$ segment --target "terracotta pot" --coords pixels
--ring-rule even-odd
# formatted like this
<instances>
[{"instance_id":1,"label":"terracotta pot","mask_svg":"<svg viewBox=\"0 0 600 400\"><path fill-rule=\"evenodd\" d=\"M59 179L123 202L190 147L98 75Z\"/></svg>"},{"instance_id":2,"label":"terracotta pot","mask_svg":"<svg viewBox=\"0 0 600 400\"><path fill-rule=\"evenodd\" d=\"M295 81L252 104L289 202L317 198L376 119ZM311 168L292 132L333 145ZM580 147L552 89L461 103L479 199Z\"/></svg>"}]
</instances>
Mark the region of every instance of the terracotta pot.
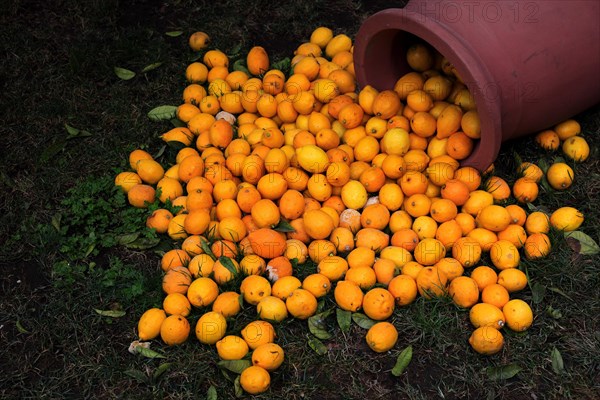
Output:
<instances>
[{"instance_id":1,"label":"terracotta pot","mask_svg":"<svg viewBox=\"0 0 600 400\"><path fill-rule=\"evenodd\" d=\"M484 1L411 0L404 8L384 10L368 18L359 29L355 40L354 60L357 79L361 87L369 84L380 90L391 89L399 78L410 70L405 58L407 48L416 41L424 40L434 47L454 65L475 98L482 125L482 137L470 157L462 163L483 170L497 157L502 141L522 136L547 128L592 106L600 101L600 25L600 2L583 0L500 1Z\"/></svg>"}]
</instances>

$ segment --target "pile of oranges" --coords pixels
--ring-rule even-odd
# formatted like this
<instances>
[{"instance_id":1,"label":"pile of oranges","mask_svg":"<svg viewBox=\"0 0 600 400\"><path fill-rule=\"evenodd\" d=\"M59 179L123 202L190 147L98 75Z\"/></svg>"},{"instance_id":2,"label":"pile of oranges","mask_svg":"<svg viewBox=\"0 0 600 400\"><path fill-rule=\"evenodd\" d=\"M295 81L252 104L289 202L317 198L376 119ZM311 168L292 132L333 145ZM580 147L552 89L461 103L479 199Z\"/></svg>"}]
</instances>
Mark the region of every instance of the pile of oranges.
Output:
<instances>
[{"instance_id":1,"label":"pile of oranges","mask_svg":"<svg viewBox=\"0 0 600 400\"><path fill-rule=\"evenodd\" d=\"M418 297L450 296L457 305L469 309L474 330L468 341L476 352L489 355L498 352L503 346L502 328L524 332L535 319L529 304L512 296L527 286L527 276L518 268L522 255L529 259L545 257L550 251L549 229L577 230L584 216L571 206L558 209L550 216L538 211L528 213L522 205L535 201L543 175L557 191L570 187L574 171L565 163L555 163L546 172L532 162L520 165L521 177L511 186L490 167L484 174L459 162L469 156L481 133L475 102L452 64L424 43L411 46L406 56L413 71L399 78L395 86L381 92L370 86L356 90L351 38L321 26L295 51L289 76L271 66L267 50L255 46L232 72L228 56L217 49L206 50L210 38L200 31L192 35L189 42L193 51L205 51L202 62L192 62L186 69L187 86L175 116L186 125L162 134L163 141L183 143L174 163L166 169L143 150L132 151L129 160L132 171L120 173L115 180L135 207L169 203L179 211L172 213L166 205L155 210L147 219L147 226L181 243L181 248L170 250L162 257L164 305L144 312L138 326L140 340L150 340L160 336L166 345L177 345L187 341L191 329L188 318L192 312L203 312L195 327L195 335L202 344L215 345L221 360L251 359L253 364L241 373L240 386L249 393L260 393L270 386L270 373L284 362L284 350L277 344L273 325L287 318L307 319L316 314L319 300L332 295L339 308L351 313L361 311L374 322L365 337L369 347L379 353L393 348L399 333L389 320L396 307L407 306ZM540 146L555 151L562 141L566 156L583 162L590 152L577 122L570 119L536 136ZM228 334L227 320L237 315L244 303L256 307L256 319L243 329L240 336ZM311 261L317 270L300 281L296 268ZM492 265L480 265L485 252Z\"/></svg>"}]
</instances>

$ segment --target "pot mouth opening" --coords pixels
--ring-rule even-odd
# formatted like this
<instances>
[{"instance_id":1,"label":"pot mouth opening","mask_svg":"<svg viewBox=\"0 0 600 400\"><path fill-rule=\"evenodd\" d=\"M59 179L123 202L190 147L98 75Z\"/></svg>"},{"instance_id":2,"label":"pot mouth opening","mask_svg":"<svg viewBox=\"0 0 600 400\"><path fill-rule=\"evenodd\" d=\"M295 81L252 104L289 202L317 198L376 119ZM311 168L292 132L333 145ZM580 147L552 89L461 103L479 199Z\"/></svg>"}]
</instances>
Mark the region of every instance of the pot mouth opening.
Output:
<instances>
[{"instance_id":1,"label":"pot mouth opening","mask_svg":"<svg viewBox=\"0 0 600 400\"><path fill-rule=\"evenodd\" d=\"M476 141L472 154L460 163L464 166L471 166L483 171L494 161L499 151L502 140L501 111L501 100L500 91L487 68L477 54L464 39L455 35L441 22L399 9L383 11L372 16L362 25L357 35L355 51L355 63L361 70L356 72L360 87L370 84L379 90L391 89L399 78L405 74L413 71L406 60L406 53L411 44L424 42L442 54L456 69L475 101L481 124L481 138Z\"/></svg>"}]
</instances>

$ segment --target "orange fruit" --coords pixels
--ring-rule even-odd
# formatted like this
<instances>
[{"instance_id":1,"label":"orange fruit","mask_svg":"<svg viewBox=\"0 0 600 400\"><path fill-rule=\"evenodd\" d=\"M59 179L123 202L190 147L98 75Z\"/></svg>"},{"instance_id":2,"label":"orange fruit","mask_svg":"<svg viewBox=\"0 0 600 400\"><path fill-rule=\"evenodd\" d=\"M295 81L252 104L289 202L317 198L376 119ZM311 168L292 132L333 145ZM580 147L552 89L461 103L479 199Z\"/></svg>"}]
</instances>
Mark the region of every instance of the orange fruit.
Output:
<instances>
[{"instance_id":1,"label":"orange fruit","mask_svg":"<svg viewBox=\"0 0 600 400\"><path fill-rule=\"evenodd\" d=\"M393 348L397 341L398 337L398 332L394 325L388 322L378 322L369 329L366 336L366 340L369 347L374 351L380 353L385 352Z\"/></svg>"},{"instance_id":2,"label":"orange fruit","mask_svg":"<svg viewBox=\"0 0 600 400\"><path fill-rule=\"evenodd\" d=\"M518 248L524 247L523 246L526 241L527 235L525 230L521 225L512 224L500 232L498 232L497 238L501 240L507 240L514 244Z\"/></svg>"},{"instance_id":3,"label":"orange fruit","mask_svg":"<svg viewBox=\"0 0 600 400\"><path fill-rule=\"evenodd\" d=\"M501 309L491 304L485 303L476 303L471 309L469 313L470 323L476 328L487 326L500 330L505 324L505 317Z\"/></svg>"},{"instance_id":4,"label":"orange fruit","mask_svg":"<svg viewBox=\"0 0 600 400\"><path fill-rule=\"evenodd\" d=\"M483 326L476 329L469 338L469 343L474 350L480 354L485 355L492 355L498 353L502 349L504 342L503 335L495 328L487 326Z\"/></svg>"},{"instance_id":5,"label":"orange fruit","mask_svg":"<svg viewBox=\"0 0 600 400\"><path fill-rule=\"evenodd\" d=\"M453 201L457 206L461 206L466 203L469 197L469 190L467 185L461 181L457 179L450 179L442 186L441 193L441 197Z\"/></svg>"},{"instance_id":6,"label":"orange fruit","mask_svg":"<svg viewBox=\"0 0 600 400\"><path fill-rule=\"evenodd\" d=\"M468 157L471 153L473 149L474 145L473 139L469 137L463 132L455 132L448 137L446 144L446 148L447 154L454 158L458 160L462 160Z\"/></svg>"},{"instance_id":7,"label":"orange fruit","mask_svg":"<svg viewBox=\"0 0 600 400\"><path fill-rule=\"evenodd\" d=\"M186 78L188 82L201 84L207 81L208 74L208 70L207 66L202 63L198 62L193 62L187 66L185 73Z\"/></svg>"},{"instance_id":8,"label":"orange fruit","mask_svg":"<svg viewBox=\"0 0 600 400\"><path fill-rule=\"evenodd\" d=\"M220 340L216 342L216 346L218 354L221 360L239 360L243 358L247 354L249 349L247 344L241 337L233 335L229 335L224 337Z\"/></svg>"},{"instance_id":9,"label":"orange fruit","mask_svg":"<svg viewBox=\"0 0 600 400\"><path fill-rule=\"evenodd\" d=\"M514 299L507 302L502 309L503 312L506 319L506 324L512 331L521 332L527 330L533 324L533 313L529 305L521 299Z\"/></svg>"},{"instance_id":10,"label":"orange fruit","mask_svg":"<svg viewBox=\"0 0 600 400\"><path fill-rule=\"evenodd\" d=\"M185 295L180 293L175 292L167 295L163 301L163 308L166 313L170 315L180 315L184 317L188 316L191 311L191 305Z\"/></svg>"},{"instance_id":11,"label":"orange fruit","mask_svg":"<svg viewBox=\"0 0 600 400\"><path fill-rule=\"evenodd\" d=\"M519 202L524 203L534 202L538 195L539 188L536 182L530 179L524 177L517 179L513 185L513 195Z\"/></svg>"},{"instance_id":12,"label":"orange fruit","mask_svg":"<svg viewBox=\"0 0 600 400\"><path fill-rule=\"evenodd\" d=\"M282 348L278 345L274 343L268 343L257 347L252 354L252 364L264 368L268 371L273 371L280 367L284 360L284 352Z\"/></svg>"},{"instance_id":13,"label":"orange fruit","mask_svg":"<svg viewBox=\"0 0 600 400\"><path fill-rule=\"evenodd\" d=\"M356 283L349 281L344 280L337 283L334 290L334 294L335 300L338 306L343 310L354 312L358 311L361 308L364 296L362 291Z\"/></svg>"},{"instance_id":14,"label":"orange fruit","mask_svg":"<svg viewBox=\"0 0 600 400\"><path fill-rule=\"evenodd\" d=\"M540 132L535 136L535 140L537 144L545 150L553 151L558 149L561 143L559 135L553 130L545 130Z\"/></svg>"},{"instance_id":15,"label":"orange fruit","mask_svg":"<svg viewBox=\"0 0 600 400\"><path fill-rule=\"evenodd\" d=\"M569 158L577 162L582 162L586 160L589 156L590 152L590 148L588 143L583 137L577 136L573 136L575 137L570 137L563 142L562 149L564 154Z\"/></svg>"},{"instance_id":16,"label":"orange fruit","mask_svg":"<svg viewBox=\"0 0 600 400\"><path fill-rule=\"evenodd\" d=\"M548 233L550 229L550 220L548 216L544 213L540 211L535 211L528 215L525 224L525 228L528 235L531 235L535 233Z\"/></svg>"},{"instance_id":17,"label":"orange fruit","mask_svg":"<svg viewBox=\"0 0 600 400\"><path fill-rule=\"evenodd\" d=\"M436 129L436 135L439 139L448 138L456 132L458 132L461 126L461 122L463 115L462 109L455 105L449 105L442 110L437 119Z\"/></svg>"},{"instance_id":18,"label":"orange fruit","mask_svg":"<svg viewBox=\"0 0 600 400\"><path fill-rule=\"evenodd\" d=\"M142 179L134 172L120 172L115 178L115 186L122 188L123 192L128 193L131 188L136 185L142 183Z\"/></svg>"},{"instance_id":19,"label":"orange fruit","mask_svg":"<svg viewBox=\"0 0 600 400\"><path fill-rule=\"evenodd\" d=\"M515 268L512 268L501 271L498 275L497 283L504 287L509 293L517 292L523 289L527 286L528 280L526 274L520 270Z\"/></svg>"},{"instance_id":20,"label":"orange fruit","mask_svg":"<svg viewBox=\"0 0 600 400\"><path fill-rule=\"evenodd\" d=\"M265 278L261 276L257 275L250 275L243 279L240 285L240 291L244 298L246 302L252 305L256 305L264 298L271 295L271 285L269 281Z\"/></svg>"},{"instance_id":21,"label":"orange fruit","mask_svg":"<svg viewBox=\"0 0 600 400\"><path fill-rule=\"evenodd\" d=\"M302 288L310 292L317 298L325 296L331 289L331 281L324 275L319 273L315 273L308 276L303 280L302 284Z\"/></svg>"},{"instance_id":22,"label":"orange fruit","mask_svg":"<svg viewBox=\"0 0 600 400\"><path fill-rule=\"evenodd\" d=\"M359 267L351 268L347 271L344 279L356 283L361 289L366 290L370 289L374 286L377 281L377 277L375 272L373 268L366 266L361 266Z\"/></svg>"},{"instance_id":23,"label":"orange fruit","mask_svg":"<svg viewBox=\"0 0 600 400\"><path fill-rule=\"evenodd\" d=\"M544 173L541 168L534 164L529 162L523 162L518 168L518 173L522 176L526 178L530 179L538 183L541 179L543 177Z\"/></svg>"},{"instance_id":24,"label":"orange fruit","mask_svg":"<svg viewBox=\"0 0 600 400\"><path fill-rule=\"evenodd\" d=\"M464 276L459 276L451 281L448 288L448 292L454 303L463 308L470 308L478 302L479 298L479 290L477 282L472 278Z\"/></svg>"},{"instance_id":25,"label":"orange fruit","mask_svg":"<svg viewBox=\"0 0 600 400\"><path fill-rule=\"evenodd\" d=\"M214 260L210 256L206 254L198 254L191 259L188 265L188 269L194 278L203 277L208 277L212 272L214 264Z\"/></svg>"},{"instance_id":26,"label":"orange fruit","mask_svg":"<svg viewBox=\"0 0 600 400\"><path fill-rule=\"evenodd\" d=\"M187 252L180 249L173 249L168 251L162 256L161 261L161 266L162 270L166 272L170 269L182 266L186 268L191 259Z\"/></svg>"},{"instance_id":27,"label":"orange fruit","mask_svg":"<svg viewBox=\"0 0 600 400\"><path fill-rule=\"evenodd\" d=\"M388 286L388 290L394 298L397 305L402 306L408 305L414 301L417 295L418 291L416 282L414 278L408 275L398 275L390 281Z\"/></svg>"},{"instance_id":28,"label":"orange fruit","mask_svg":"<svg viewBox=\"0 0 600 400\"><path fill-rule=\"evenodd\" d=\"M465 267L474 267L476 263L480 260L481 256L482 248L478 241L469 237L462 237L455 242L452 248L452 257L457 260Z\"/></svg>"},{"instance_id":29,"label":"orange fruit","mask_svg":"<svg viewBox=\"0 0 600 400\"><path fill-rule=\"evenodd\" d=\"M495 267L501 270L509 268L515 268L519 265L520 257L518 249L512 242L505 240L499 240L493 244L490 249L490 258Z\"/></svg>"},{"instance_id":30,"label":"orange fruit","mask_svg":"<svg viewBox=\"0 0 600 400\"><path fill-rule=\"evenodd\" d=\"M193 51L199 51L206 47L210 41L210 37L205 33L200 31L196 32L194 32L189 38L188 43L190 47Z\"/></svg>"},{"instance_id":31,"label":"orange fruit","mask_svg":"<svg viewBox=\"0 0 600 400\"><path fill-rule=\"evenodd\" d=\"M551 243L549 237L544 233L532 233L525 241L523 247L526 258L530 260L533 259L543 258L549 254L551 249Z\"/></svg>"},{"instance_id":32,"label":"orange fruit","mask_svg":"<svg viewBox=\"0 0 600 400\"><path fill-rule=\"evenodd\" d=\"M389 291L383 288L373 288L366 293L363 297L362 308L365 314L370 318L377 321L385 320L391 316L395 307L395 298Z\"/></svg>"},{"instance_id":33,"label":"orange fruit","mask_svg":"<svg viewBox=\"0 0 600 400\"><path fill-rule=\"evenodd\" d=\"M572 168L565 163L558 162L551 165L548 169L546 173L546 177L548 182L553 189L560 190L565 190L571 186L574 178L574 172Z\"/></svg>"},{"instance_id":34,"label":"orange fruit","mask_svg":"<svg viewBox=\"0 0 600 400\"><path fill-rule=\"evenodd\" d=\"M419 264L426 265L433 265L443 258L446 253L446 249L443 243L438 240L431 238L425 238L419 242L414 250L414 255L415 259Z\"/></svg>"},{"instance_id":35,"label":"orange fruit","mask_svg":"<svg viewBox=\"0 0 600 400\"><path fill-rule=\"evenodd\" d=\"M344 128L349 129L358 127L361 123L364 115L364 111L360 105L355 103L351 103L346 105L340 110L338 115L338 119Z\"/></svg>"},{"instance_id":36,"label":"orange fruit","mask_svg":"<svg viewBox=\"0 0 600 400\"><path fill-rule=\"evenodd\" d=\"M165 209L157 209L147 218L146 222L146 226L151 229L155 229L157 233L166 233L168 229L169 221L173 218L173 214L169 211Z\"/></svg>"},{"instance_id":37,"label":"orange fruit","mask_svg":"<svg viewBox=\"0 0 600 400\"><path fill-rule=\"evenodd\" d=\"M186 341L189 335L190 329L190 325L188 321L184 316L178 315L171 315L165 319L161 325L160 333L162 341L169 346L182 344Z\"/></svg>"},{"instance_id":38,"label":"orange fruit","mask_svg":"<svg viewBox=\"0 0 600 400\"><path fill-rule=\"evenodd\" d=\"M476 281L478 288L480 292L486 287L490 285L495 284L498 280L498 276L496 272L491 268L487 266L479 266L472 270L470 277Z\"/></svg>"},{"instance_id":39,"label":"orange fruit","mask_svg":"<svg viewBox=\"0 0 600 400\"><path fill-rule=\"evenodd\" d=\"M207 67L211 68L219 66L223 66L227 67L230 63L226 54L219 50L209 50L204 54L203 61Z\"/></svg>"},{"instance_id":40,"label":"orange fruit","mask_svg":"<svg viewBox=\"0 0 600 400\"><path fill-rule=\"evenodd\" d=\"M573 119L569 119L558 124L554 128L554 130L562 141L566 141L569 138L578 135L581 131L581 127L579 123Z\"/></svg>"},{"instance_id":41,"label":"orange fruit","mask_svg":"<svg viewBox=\"0 0 600 400\"><path fill-rule=\"evenodd\" d=\"M187 293L188 300L194 307L202 307L211 305L215 300L219 293L218 287L215 281L206 277L198 277L189 286Z\"/></svg>"},{"instance_id":42,"label":"orange fruit","mask_svg":"<svg viewBox=\"0 0 600 400\"><path fill-rule=\"evenodd\" d=\"M509 212L505 208L501 206L495 205L489 205L482 208L478 214L477 213L476 222L478 226L483 228L495 232L499 232L504 230L510 225L511 219Z\"/></svg>"},{"instance_id":43,"label":"orange fruit","mask_svg":"<svg viewBox=\"0 0 600 400\"><path fill-rule=\"evenodd\" d=\"M162 284L163 291L167 294L176 293L186 294L189 286L192 281L191 275L189 271L186 267L182 266L177 266L168 269L163 277Z\"/></svg>"},{"instance_id":44,"label":"orange fruit","mask_svg":"<svg viewBox=\"0 0 600 400\"><path fill-rule=\"evenodd\" d=\"M425 267L420 270L417 276L416 281L419 293L424 297L428 299L432 297L438 297L444 295L446 292L446 287L448 279L445 273L434 267Z\"/></svg>"},{"instance_id":45,"label":"orange fruit","mask_svg":"<svg viewBox=\"0 0 600 400\"><path fill-rule=\"evenodd\" d=\"M348 262L342 258L334 255L326 255L318 262L317 269L317 273L321 274L328 278L332 282L338 281L345 275L348 270Z\"/></svg>"},{"instance_id":46,"label":"orange fruit","mask_svg":"<svg viewBox=\"0 0 600 400\"><path fill-rule=\"evenodd\" d=\"M520 206L515 204L512 204L505 207L506 209L509 213L511 217L511 224L515 224L517 225L524 226L527 218L527 215L524 209Z\"/></svg>"},{"instance_id":47,"label":"orange fruit","mask_svg":"<svg viewBox=\"0 0 600 400\"><path fill-rule=\"evenodd\" d=\"M153 185L160 181L164 175L164 170L162 166L157 162L151 159L142 159L137 162L137 173L143 182L147 184Z\"/></svg>"},{"instance_id":48,"label":"orange fruit","mask_svg":"<svg viewBox=\"0 0 600 400\"><path fill-rule=\"evenodd\" d=\"M482 302L493 305L501 309L505 304L509 301L510 297L509 293L505 287L496 283L487 286L482 290L481 294L481 298Z\"/></svg>"},{"instance_id":49,"label":"orange fruit","mask_svg":"<svg viewBox=\"0 0 600 400\"><path fill-rule=\"evenodd\" d=\"M283 256L278 256L268 261L266 268L267 275L270 281L275 282L282 278L287 276L291 276L293 272L292 264L288 258Z\"/></svg>"},{"instance_id":50,"label":"orange fruit","mask_svg":"<svg viewBox=\"0 0 600 400\"><path fill-rule=\"evenodd\" d=\"M415 90L422 89L426 80L425 80L423 76L417 72L409 72L398 79L394 86L394 90L399 96L401 100L406 100L409 93Z\"/></svg>"},{"instance_id":51,"label":"orange fruit","mask_svg":"<svg viewBox=\"0 0 600 400\"><path fill-rule=\"evenodd\" d=\"M267 259L272 259L281 256L285 251L286 243L283 235L271 229L266 228L262 228L248 234L248 238L250 242L254 254Z\"/></svg>"},{"instance_id":52,"label":"orange fruit","mask_svg":"<svg viewBox=\"0 0 600 400\"><path fill-rule=\"evenodd\" d=\"M285 302L289 313L295 318L304 320L314 315L317 309L317 300L313 294L310 291L300 288L293 290L290 296L288 296Z\"/></svg>"}]
</instances>

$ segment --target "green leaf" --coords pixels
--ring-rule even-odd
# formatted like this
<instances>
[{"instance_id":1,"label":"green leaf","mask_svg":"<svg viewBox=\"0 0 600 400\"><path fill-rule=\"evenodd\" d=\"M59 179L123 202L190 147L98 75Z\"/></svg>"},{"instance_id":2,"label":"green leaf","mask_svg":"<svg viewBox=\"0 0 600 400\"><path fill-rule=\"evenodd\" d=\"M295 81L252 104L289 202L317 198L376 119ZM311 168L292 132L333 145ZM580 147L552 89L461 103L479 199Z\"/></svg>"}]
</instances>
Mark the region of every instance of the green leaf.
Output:
<instances>
[{"instance_id":1,"label":"green leaf","mask_svg":"<svg viewBox=\"0 0 600 400\"><path fill-rule=\"evenodd\" d=\"M155 371L153 374L153 379L157 379L162 375L171 367L172 363L162 363Z\"/></svg>"},{"instance_id":2,"label":"green leaf","mask_svg":"<svg viewBox=\"0 0 600 400\"><path fill-rule=\"evenodd\" d=\"M243 294L239 293L241 294L238 297L238 302L240 306L241 309L245 308L244 307L244 298Z\"/></svg>"},{"instance_id":3,"label":"green leaf","mask_svg":"<svg viewBox=\"0 0 600 400\"><path fill-rule=\"evenodd\" d=\"M513 157L517 166L520 166L523 162L523 161L520 155L515 151L513 151Z\"/></svg>"},{"instance_id":4,"label":"green leaf","mask_svg":"<svg viewBox=\"0 0 600 400\"><path fill-rule=\"evenodd\" d=\"M230 258L225 256L220 256L218 260L234 277L238 275L238 271Z\"/></svg>"},{"instance_id":5,"label":"green leaf","mask_svg":"<svg viewBox=\"0 0 600 400\"><path fill-rule=\"evenodd\" d=\"M328 311L318 314L308 318L308 324L310 332L316 337L323 340L329 339L333 336L327 331L327 325L325 319L331 314L332 310L328 310Z\"/></svg>"},{"instance_id":6,"label":"green leaf","mask_svg":"<svg viewBox=\"0 0 600 400\"><path fill-rule=\"evenodd\" d=\"M561 295L566 298L572 301L573 301L573 299L561 290L559 288L553 287L551 287L547 289L549 290L556 293Z\"/></svg>"},{"instance_id":7,"label":"green leaf","mask_svg":"<svg viewBox=\"0 0 600 400\"><path fill-rule=\"evenodd\" d=\"M176 30L178 31L171 31L165 32L165 36L166 35L170 37L177 37L181 36L184 32L180 30Z\"/></svg>"},{"instance_id":8,"label":"green leaf","mask_svg":"<svg viewBox=\"0 0 600 400\"><path fill-rule=\"evenodd\" d=\"M290 68L291 68L291 61L289 57L285 58L272 64L271 69L275 69L280 70L286 74L288 73Z\"/></svg>"},{"instance_id":9,"label":"green leaf","mask_svg":"<svg viewBox=\"0 0 600 400\"><path fill-rule=\"evenodd\" d=\"M166 358L165 356L151 349L140 346L139 345L136 349L137 353L145 357L153 359L158 358L162 359Z\"/></svg>"},{"instance_id":10,"label":"green leaf","mask_svg":"<svg viewBox=\"0 0 600 400\"><path fill-rule=\"evenodd\" d=\"M537 304L541 303L545 295L546 290L545 286L541 284L536 282L533 286L532 289L532 299L535 304Z\"/></svg>"},{"instance_id":11,"label":"green leaf","mask_svg":"<svg viewBox=\"0 0 600 400\"><path fill-rule=\"evenodd\" d=\"M403 350L399 355L395 364L392 370L392 374L397 377L401 375L405 371L412 359L413 351L412 346L409 346Z\"/></svg>"},{"instance_id":12,"label":"green leaf","mask_svg":"<svg viewBox=\"0 0 600 400\"><path fill-rule=\"evenodd\" d=\"M540 159L537 164L540 169L546 174L547 170L548 170L549 166L548 162L544 159Z\"/></svg>"},{"instance_id":13,"label":"green leaf","mask_svg":"<svg viewBox=\"0 0 600 400\"><path fill-rule=\"evenodd\" d=\"M509 379L513 377L519 373L523 369L516 364L508 364L503 366L497 367L488 367L486 370L489 379L494 380L502 380Z\"/></svg>"},{"instance_id":14,"label":"green leaf","mask_svg":"<svg viewBox=\"0 0 600 400\"><path fill-rule=\"evenodd\" d=\"M22 325L20 321L21 320L17 320L15 326L16 324L16 327L19 332L19 333L26 334L31 333L25 329Z\"/></svg>"},{"instance_id":15,"label":"green leaf","mask_svg":"<svg viewBox=\"0 0 600 400\"><path fill-rule=\"evenodd\" d=\"M238 43L237 45L233 47L228 55L228 56L230 59L235 58L239 55L242 49L242 43Z\"/></svg>"},{"instance_id":16,"label":"green leaf","mask_svg":"<svg viewBox=\"0 0 600 400\"><path fill-rule=\"evenodd\" d=\"M375 322L364 314L356 312L358 313L352 313L352 320L359 326L364 329L370 329L375 323Z\"/></svg>"},{"instance_id":17,"label":"green leaf","mask_svg":"<svg viewBox=\"0 0 600 400\"><path fill-rule=\"evenodd\" d=\"M252 74L251 75L248 69L247 70L246 64L244 59L239 59L234 62L232 67L234 71L241 71L245 73L249 76L253 75Z\"/></svg>"},{"instance_id":18,"label":"green leaf","mask_svg":"<svg viewBox=\"0 0 600 400\"><path fill-rule=\"evenodd\" d=\"M238 374L241 374L244 370L252 365L251 361L247 360L220 360L217 364L220 368L225 369Z\"/></svg>"},{"instance_id":19,"label":"green leaf","mask_svg":"<svg viewBox=\"0 0 600 400\"><path fill-rule=\"evenodd\" d=\"M139 232L135 232L133 233L132 233L121 235L117 237L117 242L121 245L125 245L130 243L136 240L139 236Z\"/></svg>"},{"instance_id":20,"label":"green leaf","mask_svg":"<svg viewBox=\"0 0 600 400\"><path fill-rule=\"evenodd\" d=\"M66 139L61 139L44 149L44 150L40 156L39 160L40 164L45 163L51 159L64 149L67 142Z\"/></svg>"},{"instance_id":21,"label":"green leaf","mask_svg":"<svg viewBox=\"0 0 600 400\"><path fill-rule=\"evenodd\" d=\"M167 142L167 146L177 151L181 150L182 148L187 147L184 143L177 141L172 140Z\"/></svg>"},{"instance_id":22,"label":"green leaf","mask_svg":"<svg viewBox=\"0 0 600 400\"><path fill-rule=\"evenodd\" d=\"M208 400L218 400L217 391L214 385L211 385L207 391L206 398Z\"/></svg>"},{"instance_id":23,"label":"green leaf","mask_svg":"<svg viewBox=\"0 0 600 400\"><path fill-rule=\"evenodd\" d=\"M326 354L328 351L327 347L318 339L315 337L310 337L308 341L309 346L314 350L317 354L322 355Z\"/></svg>"},{"instance_id":24,"label":"green leaf","mask_svg":"<svg viewBox=\"0 0 600 400\"><path fill-rule=\"evenodd\" d=\"M126 313L125 311L119 310L106 310L94 309L97 314L103 316L114 318L118 318L122 317L127 314Z\"/></svg>"},{"instance_id":25,"label":"green leaf","mask_svg":"<svg viewBox=\"0 0 600 400\"><path fill-rule=\"evenodd\" d=\"M135 240L129 243L125 244L125 248L126 247L130 249L143 250L149 249L155 247L159 242L160 244L160 238L156 237L152 238L147 238L141 237L143 238L138 238Z\"/></svg>"},{"instance_id":26,"label":"green leaf","mask_svg":"<svg viewBox=\"0 0 600 400\"><path fill-rule=\"evenodd\" d=\"M117 76L118 77L123 80L128 80L132 79L136 75L133 71L123 68L118 67L114 67L114 71Z\"/></svg>"},{"instance_id":27,"label":"green leaf","mask_svg":"<svg viewBox=\"0 0 600 400\"><path fill-rule=\"evenodd\" d=\"M209 243L209 242L203 239L202 238L200 245L205 254L209 255L213 260L216 260L216 257L210 248Z\"/></svg>"},{"instance_id":28,"label":"green leaf","mask_svg":"<svg viewBox=\"0 0 600 400\"><path fill-rule=\"evenodd\" d=\"M236 397L236 398L240 398L244 396L244 391L240 383L240 376L237 376L234 382L234 393Z\"/></svg>"},{"instance_id":29,"label":"green leaf","mask_svg":"<svg viewBox=\"0 0 600 400\"><path fill-rule=\"evenodd\" d=\"M564 372L564 364L562 356L558 349L554 347L551 353L552 367L554 372L558 374L560 374Z\"/></svg>"},{"instance_id":30,"label":"green leaf","mask_svg":"<svg viewBox=\"0 0 600 400\"><path fill-rule=\"evenodd\" d=\"M156 69L162 65L162 62L157 62L148 65L141 70L141 73L146 73L155 69Z\"/></svg>"},{"instance_id":31,"label":"green leaf","mask_svg":"<svg viewBox=\"0 0 600 400\"><path fill-rule=\"evenodd\" d=\"M199 52L195 53L189 57L189 61L191 62L195 62L196 61L201 60L204 54L204 52Z\"/></svg>"},{"instance_id":32,"label":"green leaf","mask_svg":"<svg viewBox=\"0 0 600 400\"><path fill-rule=\"evenodd\" d=\"M337 322L342 332L348 332L350 329L352 319L352 315L350 311L344 310L337 308L336 311L336 316Z\"/></svg>"},{"instance_id":33,"label":"green leaf","mask_svg":"<svg viewBox=\"0 0 600 400\"><path fill-rule=\"evenodd\" d=\"M176 114L177 106L165 105L156 107L149 111L147 115L148 115L149 119L155 122L166 120L171 120L169 119L175 118Z\"/></svg>"},{"instance_id":34,"label":"green leaf","mask_svg":"<svg viewBox=\"0 0 600 400\"><path fill-rule=\"evenodd\" d=\"M538 208L532 203L528 202L527 204L526 202L527 207L531 212L538 211Z\"/></svg>"},{"instance_id":35,"label":"green leaf","mask_svg":"<svg viewBox=\"0 0 600 400\"><path fill-rule=\"evenodd\" d=\"M577 240L580 244L580 248L578 253L584 255L594 255L600 253L600 247L591 237L584 233L580 231L572 231L570 232L564 232L565 238L569 238Z\"/></svg>"},{"instance_id":36,"label":"green leaf","mask_svg":"<svg viewBox=\"0 0 600 400\"><path fill-rule=\"evenodd\" d=\"M562 318L562 313L561 311L550 306L548 306L547 310L546 308L546 313L550 316L555 319L559 319Z\"/></svg>"},{"instance_id":37,"label":"green leaf","mask_svg":"<svg viewBox=\"0 0 600 400\"><path fill-rule=\"evenodd\" d=\"M279 223L276 227L272 228L276 231L285 233L292 232L296 232L295 228L287 221L281 219Z\"/></svg>"},{"instance_id":38,"label":"green leaf","mask_svg":"<svg viewBox=\"0 0 600 400\"><path fill-rule=\"evenodd\" d=\"M141 383L149 383L149 380L147 376L141 371L133 369L129 369L131 370L126 370L124 373L129 376L135 379Z\"/></svg>"},{"instance_id":39,"label":"green leaf","mask_svg":"<svg viewBox=\"0 0 600 400\"><path fill-rule=\"evenodd\" d=\"M97 244L93 243L89 245L85 253L85 257L88 257L94 250Z\"/></svg>"},{"instance_id":40,"label":"green leaf","mask_svg":"<svg viewBox=\"0 0 600 400\"><path fill-rule=\"evenodd\" d=\"M160 157L164 152L167 146L166 144L162 146L161 146L159 150L153 155L153 158L156 159Z\"/></svg>"},{"instance_id":41,"label":"green leaf","mask_svg":"<svg viewBox=\"0 0 600 400\"><path fill-rule=\"evenodd\" d=\"M187 124L177 118L172 118L170 121L172 125L176 128L185 127L187 127ZM183 147L187 147L183 144L182 142ZM174 141L169 141L172 142L176 142Z\"/></svg>"},{"instance_id":42,"label":"green leaf","mask_svg":"<svg viewBox=\"0 0 600 400\"><path fill-rule=\"evenodd\" d=\"M60 228L61 224L62 216L61 214L55 214L51 219L51 223L54 228L55 228L57 232L60 232Z\"/></svg>"},{"instance_id":43,"label":"green leaf","mask_svg":"<svg viewBox=\"0 0 600 400\"><path fill-rule=\"evenodd\" d=\"M68 124L65 123L64 125L67 131L69 136L68 135L67 139L71 139L79 137L88 137L93 135L89 131L83 130L78 129L73 127Z\"/></svg>"},{"instance_id":44,"label":"green leaf","mask_svg":"<svg viewBox=\"0 0 600 400\"><path fill-rule=\"evenodd\" d=\"M79 134L80 130L69 125L70 124L65 123L64 125L67 131L70 136L76 136Z\"/></svg>"}]
</instances>

